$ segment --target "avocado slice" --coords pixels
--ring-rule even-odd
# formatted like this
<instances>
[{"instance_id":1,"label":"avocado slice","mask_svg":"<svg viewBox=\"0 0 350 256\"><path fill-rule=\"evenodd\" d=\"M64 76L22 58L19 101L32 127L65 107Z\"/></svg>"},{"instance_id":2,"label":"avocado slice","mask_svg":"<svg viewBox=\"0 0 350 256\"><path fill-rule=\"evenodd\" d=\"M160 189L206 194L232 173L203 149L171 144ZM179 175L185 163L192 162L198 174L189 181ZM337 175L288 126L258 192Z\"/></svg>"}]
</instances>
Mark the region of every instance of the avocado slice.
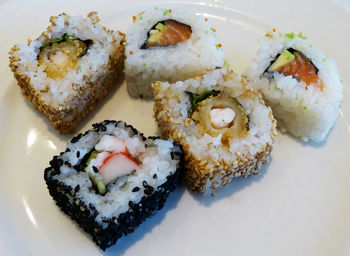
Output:
<instances>
[{"instance_id":1,"label":"avocado slice","mask_svg":"<svg viewBox=\"0 0 350 256\"><path fill-rule=\"evenodd\" d=\"M97 150L93 150L90 154L89 158L87 159L86 166L88 166L90 164L91 160L95 159L97 157L98 151Z\"/></svg>"},{"instance_id":2,"label":"avocado slice","mask_svg":"<svg viewBox=\"0 0 350 256\"><path fill-rule=\"evenodd\" d=\"M162 35L164 33L160 32L162 31L154 30L153 34L151 31L150 35L149 39L148 37L147 43L151 44L152 43L156 43Z\"/></svg>"},{"instance_id":3,"label":"avocado slice","mask_svg":"<svg viewBox=\"0 0 350 256\"><path fill-rule=\"evenodd\" d=\"M165 24L159 23L156 25L156 28L157 30L162 32L163 31L167 29L167 26L163 25Z\"/></svg>"},{"instance_id":4,"label":"avocado slice","mask_svg":"<svg viewBox=\"0 0 350 256\"><path fill-rule=\"evenodd\" d=\"M90 155L86 163L86 167L84 169L88 174L92 182L97 189L100 194L103 195L105 194L107 190L102 177L100 174L96 173L92 173L88 167L87 166L90 164L91 160L96 158L99 152L95 150L93 150L90 154Z\"/></svg>"},{"instance_id":5,"label":"avocado slice","mask_svg":"<svg viewBox=\"0 0 350 256\"><path fill-rule=\"evenodd\" d=\"M103 195L107 192L106 185L105 185L102 177L98 174L94 176L95 175L92 175L88 170L87 172L91 180L96 187L98 191L101 195Z\"/></svg>"},{"instance_id":6,"label":"avocado slice","mask_svg":"<svg viewBox=\"0 0 350 256\"><path fill-rule=\"evenodd\" d=\"M161 23L158 23L155 28L155 29L150 31L150 36L147 41L147 43L153 44L151 43L156 43L163 34L166 31L167 27Z\"/></svg>"},{"instance_id":7,"label":"avocado slice","mask_svg":"<svg viewBox=\"0 0 350 256\"><path fill-rule=\"evenodd\" d=\"M295 59L295 55L288 51L289 50L284 50L280 55L268 69L268 72L273 72L279 68L285 65Z\"/></svg>"}]
</instances>

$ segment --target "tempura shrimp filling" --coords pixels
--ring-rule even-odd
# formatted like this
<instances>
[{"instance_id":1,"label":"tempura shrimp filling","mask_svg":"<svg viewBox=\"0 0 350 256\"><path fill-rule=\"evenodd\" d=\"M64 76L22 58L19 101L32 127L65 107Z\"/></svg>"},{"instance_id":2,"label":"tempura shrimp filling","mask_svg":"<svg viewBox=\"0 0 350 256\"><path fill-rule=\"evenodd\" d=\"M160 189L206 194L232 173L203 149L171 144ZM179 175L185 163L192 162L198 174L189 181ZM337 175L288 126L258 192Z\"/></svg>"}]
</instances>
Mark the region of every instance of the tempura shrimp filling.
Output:
<instances>
[{"instance_id":1,"label":"tempura shrimp filling","mask_svg":"<svg viewBox=\"0 0 350 256\"><path fill-rule=\"evenodd\" d=\"M78 62L79 58L86 54L89 44L89 40L84 41L77 39L70 40L69 37L65 41L58 39L54 40L59 42L52 43L48 43L41 48L38 58L38 64L44 68L44 72L48 75L47 76L53 79L61 79L65 77L67 73L74 69L78 69ZM67 37L66 34L63 38Z\"/></svg>"},{"instance_id":2,"label":"tempura shrimp filling","mask_svg":"<svg viewBox=\"0 0 350 256\"><path fill-rule=\"evenodd\" d=\"M204 100L198 103L198 107L193 113L191 117L197 124L198 129L201 135L208 134L213 137L216 137L222 134L221 141L223 145L229 146L229 141L230 141L236 138L239 139L243 138L249 135L249 121L247 113L244 109L239 103L237 99L224 94L220 94L217 96L211 96ZM214 122L213 114L219 115L223 115L218 117Z\"/></svg>"}]
</instances>

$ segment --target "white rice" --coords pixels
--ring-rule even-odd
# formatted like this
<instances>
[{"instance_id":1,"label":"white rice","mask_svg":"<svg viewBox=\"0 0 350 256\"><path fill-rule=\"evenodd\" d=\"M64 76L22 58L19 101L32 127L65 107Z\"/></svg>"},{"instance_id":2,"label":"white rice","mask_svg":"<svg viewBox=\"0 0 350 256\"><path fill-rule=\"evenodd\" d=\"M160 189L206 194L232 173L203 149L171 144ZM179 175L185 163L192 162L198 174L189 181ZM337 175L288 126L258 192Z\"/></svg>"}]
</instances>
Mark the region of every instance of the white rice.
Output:
<instances>
[{"instance_id":1,"label":"white rice","mask_svg":"<svg viewBox=\"0 0 350 256\"><path fill-rule=\"evenodd\" d=\"M295 136L306 141L311 140L317 142L323 141L329 132L334 123L337 118L343 97L343 86L340 80L335 62L334 60L326 58L322 52L309 43L302 34L296 35L293 33L287 34L283 34L276 32L269 32L261 41L261 45L255 58L245 73L250 81L253 88L261 92L267 105L271 106L275 117L282 131L288 131ZM289 48L292 48L303 53L318 69L318 75L324 86L323 91L314 85L310 85L305 90L306 84L290 76L285 76L275 71L270 78L263 74L278 54Z\"/></svg>"},{"instance_id":2,"label":"white rice","mask_svg":"<svg viewBox=\"0 0 350 256\"><path fill-rule=\"evenodd\" d=\"M134 24L129 27L126 37L127 43L126 51L125 72L129 94L134 97L153 97L153 93L151 87L151 83L158 81L168 81L173 82L186 79L202 73L207 70L223 66L224 60L224 54L214 32L215 31L204 17L192 14L179 10L158 9L157 7L147 10L135 16ZM192 34L190 39L186 41L172 46L164 47L151 47L147 49L139 49L147 39L147 33L156 23L168 19L173 19L187 25L191 26Z\"/></svg>"}]
</instances>

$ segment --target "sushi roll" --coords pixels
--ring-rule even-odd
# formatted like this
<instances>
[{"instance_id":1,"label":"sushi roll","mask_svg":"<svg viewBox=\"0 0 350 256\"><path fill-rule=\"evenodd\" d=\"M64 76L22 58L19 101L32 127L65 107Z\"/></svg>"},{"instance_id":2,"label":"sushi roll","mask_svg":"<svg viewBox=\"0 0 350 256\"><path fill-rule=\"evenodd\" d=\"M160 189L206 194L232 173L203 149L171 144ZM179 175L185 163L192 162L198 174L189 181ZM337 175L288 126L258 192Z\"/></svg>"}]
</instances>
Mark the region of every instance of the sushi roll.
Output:
<instances>
[{"instance_id":1,"label":"sushi roll","mask_svg":"<svg viewBox=\"0 0 350 256\"><path fill-rule=\"evenodd\" d=\"M273 117L271 109L265 106L260 94L250 89L246 89L240 82L239 76L224 69L217 69L199 77L177 82L172 84L168 82L157 82L153 84L154 96L154 114L163 137L172 138L183 146L185 157L185 177L193 191L205 194L210 191L212 194L230 182L233 177L241 176L246 177L253 174L257 174L262 165L268 163L276 132L276 122Z\"/></svg>"},{"instance_id":2,"label":"sushi roll","mask_svg":"<svg viewBox=\"0 0 350 256\"><path fill-rule=\"evenodd\" d=\"M326 58L322 52L308 42L302 33L297 34L291 33L283 34L279 33L274 29L263 38L257 55L245 73L245 78L251 81L251 85L262 94L266 104L271 107L282 131L288 131L293 135L306 142L309 140L316 142L320 142L324 140L335 122L339 112L343 96L343 86L340 80L335 62L334 60Z\"/></svg>"},{"instance_id":3,"label":"sushi roll","mask_svg":"<svg viewBox=\"0 0 350 256\"><path fill-rule=\"evenodd\" d=\"M71 17L64 13L50 18L51 25L35 40L28 40L28 45L15 45L10 52L10 67L24 96L40 111L47 116L55 128L61 133L69 133L73 131L77 123L108 93L122 69L124 61L125 37L121 32L114 32L101 26L96 12L90 12L86 18L80 17Z\"/></svg>"},{"instance_id":4,"label":"sushi roll","mask_svg":"<svg viewBox=\"0 0 350 256\"><path fill-rule=\"evenodd\" d=\"M127 87L129 94L133 97L152 98L153 94L151 84L156 81L165 81L174 82L180 80L184 80L203 73L208 70L223 66L224 62L224 54L221 46L216 37L216 30L209 23L208 18L192 14L179 10L167 9L163 9L155 7L144 11L133 17L133 24L128 28L126 36L127 41L125 67L124 71L127 82Z\"/></svg>"},{"instance_id":5,"label":"sushi roll","mask_svg":"<svg viewBox=\"0 0 350 256\"><path fill-rule=\"evenodd\" d=\"M49 167L45 169L44 176L49 192L60 208L83 228L103 250L112 245L122 236L131 233L146 219L162 208L169 194L180 182L182 166L182 150L180 146L170 140L163 140L157 137L145 137L131 126L121 121L105 121L93 125L93 129L89 130L83 134L79 134L68 143L66 150L52 160Z\"/></svg>"}]
</instances>

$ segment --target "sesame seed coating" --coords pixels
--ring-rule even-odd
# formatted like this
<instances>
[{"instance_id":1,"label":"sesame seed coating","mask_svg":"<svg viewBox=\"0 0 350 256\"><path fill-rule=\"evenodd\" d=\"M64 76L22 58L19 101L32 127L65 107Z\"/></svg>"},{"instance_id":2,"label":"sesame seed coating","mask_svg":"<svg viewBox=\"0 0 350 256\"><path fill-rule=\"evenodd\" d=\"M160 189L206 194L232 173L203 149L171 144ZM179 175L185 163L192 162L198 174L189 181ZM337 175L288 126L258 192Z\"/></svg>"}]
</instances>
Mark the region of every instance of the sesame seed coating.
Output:
<instances>
[{"instance_id":1,"label":"sesame seed coating","mask_svg":"<svg viewBox=\"0 0 350 256\"><path fill-rule=\"evenodd\" d=\"M182 145L185 156L185 178L192 190L201 193L211 192L213 196L217 191L230 182L233 177L247 177L251 175L257 175L262 165L268 163L271 157L272 143L276 135L276 122L272 116L272 112L270 108L266 108L267 112L267 118L271 125L270 135L271 141L262 145L260 149L253 155L248 154L248 151L239 152L235 152L236 157L234 161L227 161L224 159L215 159L209 156L204 157L193 152L192 150L193 146L186 137L194 135L189 128L196 125L190 117L184 117L183 122L179 124L175 117L170 115L172 106L168 103L174 101L174 98L181 98L183 93L173 89L175 85L169 85L161 82L157 82L152 85L155 97L154 100L154 116L160 129L163 138L170 138ZM243 97L251 98L259 104L264 105L264 102L259 94L249 89L244 89ZM249 82L242 80L241 83L243 87ZM202 81L203 76L192 79ZM230 76L226 75L225 80Z\"/></svg>"},{"instance_id":2,"label":"sesame seed coating","mask_svg":"<svg viewBox=\"0 0 350 256\"><path fill-rule=\"evenodd\" d=\"M20 88L22 93L28 101L30 101L36 109L43 113L50 121L56 130L63 134L72 133L76 125L95 107L97 103L109 93L124 66L125 35L119 31L118 33L122 38L118 44L115 39L113 45L114 48L109 56L108 64L103 66L103 71L96 78L92 79L94 73L89 72L82 77L81 84L77 90L72 82L73 92L62 102L55 106L44 100L41 94L47 92L49 88L45 88L38 91L35 90L34 81L31 81L30 77L22 72L20 67L21 63L21 57L17 54L13 54L19 50L18 45L13 46L9 53L9 65ZM50 18L51 24L46 31L42 33L43 37L50 39L48 34L55 25L55 15ZM99 20L93 11L87 15L95 26ZM113 31L108 31L104 28L105 31L112 35ZM28 39L28 46L33 41ZM63 13L62 15L67 15Z\"/></svg>"}]
</instances>

